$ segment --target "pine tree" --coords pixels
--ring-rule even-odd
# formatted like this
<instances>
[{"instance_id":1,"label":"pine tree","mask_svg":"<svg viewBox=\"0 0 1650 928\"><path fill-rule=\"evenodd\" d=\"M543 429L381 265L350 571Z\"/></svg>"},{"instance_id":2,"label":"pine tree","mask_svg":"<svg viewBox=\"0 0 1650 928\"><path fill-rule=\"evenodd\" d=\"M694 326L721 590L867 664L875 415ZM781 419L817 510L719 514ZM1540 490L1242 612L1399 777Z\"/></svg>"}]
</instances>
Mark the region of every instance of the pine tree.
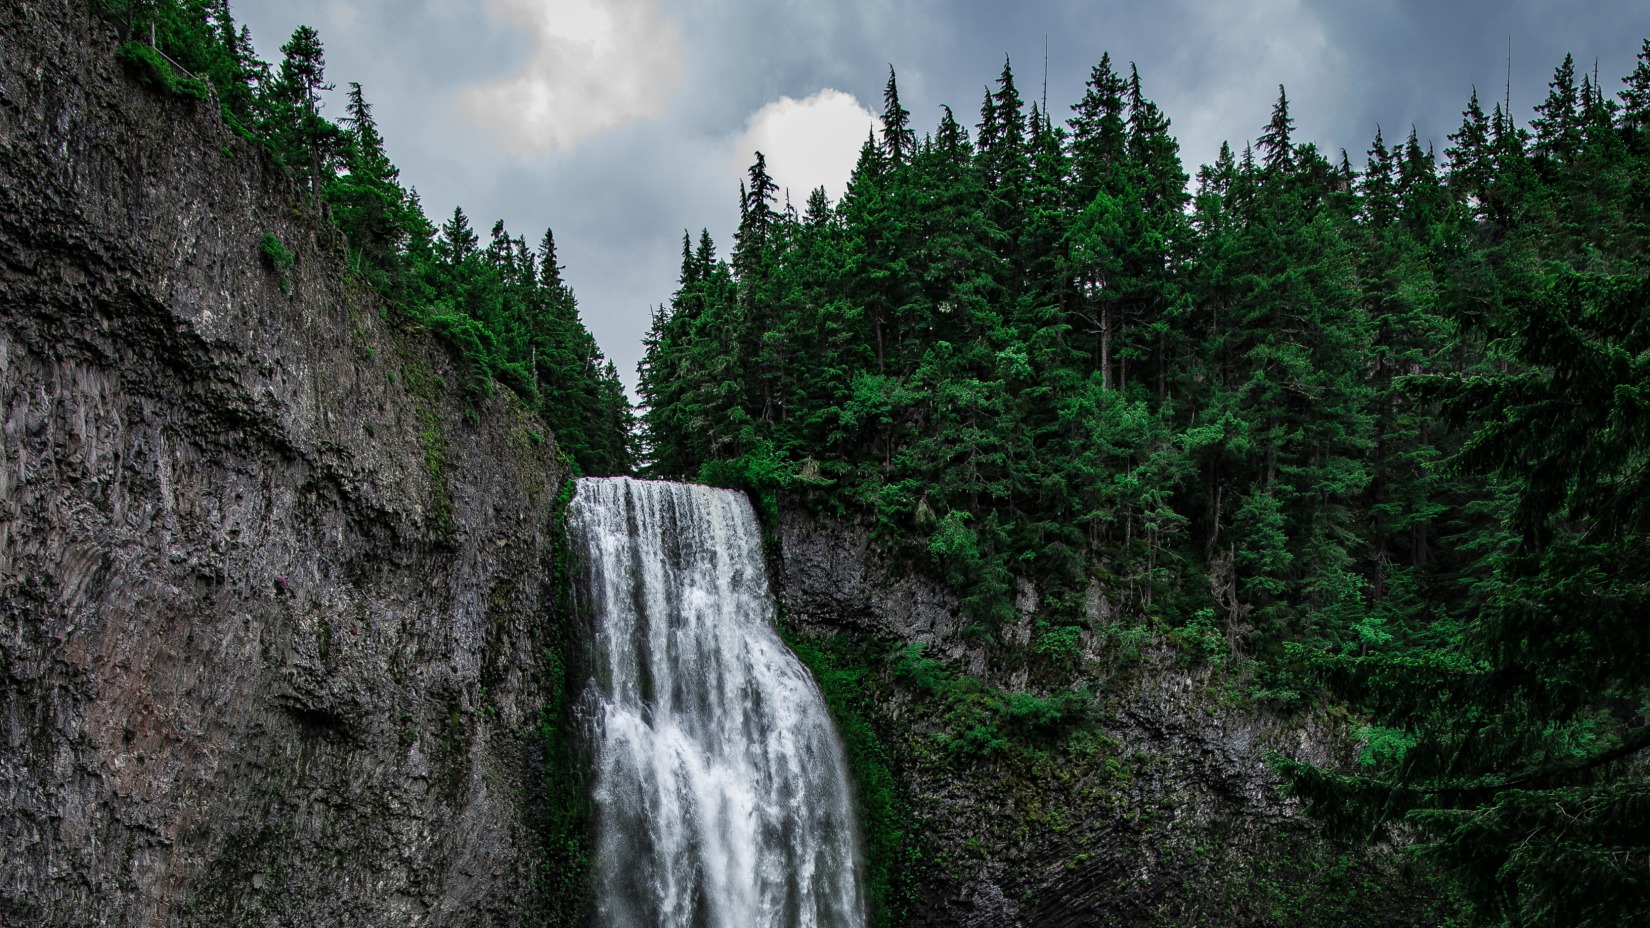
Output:
<instances>
[{"instance_id":1,"label":"pine tree","mask_svg":"<svg viewBox=\"0 0 1650 928\"><path fill-rule=\"evenodd\" d=\"M997 228L1008 234L997 251L1009 276L1002 281L1010 300L1017 300L1022 293L1024 268L1016 249L1014 231L1022 228L1025 221L1025 194L1030 172L1025 116L1022 100L1015 86L1011 64L1006 58L996 91L988 90L981 114L975 163L982 176L988 196L988 216Z\"/></svg>"},{"instance_id":2,"label":"pine tree","mask_svg":"<svg viewBox=\"0 0 1650 928\"><path fill-rule=\"evenodd\" d=\"M485 253L461 208L437 231L425 214L416 191L404 191L360 84L351 84L344 116L334 124L321 114L321 95L330 88L320 35L307 26L295 30L275 71L255 57L249 32L232 21L227 0L145 0L124 5L131 27L193 76L177 80L187 94L197 76L213 84L224 120L328 203L332 220L349 243L350 272L377 288L395 314L428 330L456 351L469 399L484 402L502 383L537 411L581 469L590 473L622 473L633 465L628 401L614 372L579 319L573 293L562 283L549 238L549 273L545 276L523 239L510 236L501 223L495 225Z\"/></svg>"},{"instance_id":3,"label":"pine tree","mask_svg":"<svg viewBox=\"0 0 1650 928\"><path fill-rule=\"evenodd\" d=\"M1624 89L1618 94L1621 101L1620 123L1634 151L1641 155L1650 152L1650 38L1643 40L1634 71L1624 79Z\"/></svg>"},{"instance_id":4,"label":"pine tree","mask_svg":"<svg viewBox=\"0 0 1650 928\"><path fill-rule=\"evenodd\" d=\"M321 115L321 93L333 89L333 85L326 82L324 50L318 33L310 27L300 25L281 49L283 56L271 95L275 102L273 115L279 155L287 165L301 174L318 198L324 183L323 166L330 164L334 134L331 126Z\"/></svg>"},{"instance_id":5,"label":"pine tree","mask_svg":"<svg viewBox=\"0 0 1650 928\"><path fill-rule=\"evenodd\" d=\"M1430 147L1422 149L1416 129L1412 126L1404 146L1402 156L1397 165L1397 192L1402 202L1404 221L1416 239L1423 241L1446 219L1449 210L1447 194L1439 179L1435 155Z\"/></svg>"},{"instance_id":6,"label":"pine tree","mask_svg":"<svg viewBox=\"0 0 1650 928\"><path fill-rule=\"evenodd\" d=\"M562 273L563 269L559 261L553 230L547 227L537 250L538 262L539 286L550 293L559 294L565 289ZM684 230L684 253L687 247L686 234Z\"/></svg>"},{"instance_id":7,"label":"pine tree","mask_svg":"<svg viewBox=\"0 0 1650 928\"><path fill-rule=\"evenodd\" d=\"M1290 114L1285 88L1280 83L1278 97L1273 107L1271 119L1258 141L1265 167L1275 173L1287 173L1294 168L1294 150L1292 140L1294 121Z\"/></svg>"},{"instance_id":8,"label":"pine tree","mask_svg":"<svg viewBox=\"0 0 1650 928\"><path fill-rule=\"evenodd\" d=\"M1482 203L1495 171L1490 122L1481 107L1475 87L1468 106L1463 113L1462 126L1449 137L1454 145L1445 151L1449 162L1449 183L1451 188L1463 202Z\"/></svg>"},{"instance_id":9,"label":"pine tree","mask_svg":"<svg viewBox=\"0 0 1650 928\"><path fill-rule=\"evenodd\" d=\"M1178 144L1170 132L1171 122L1153 102L1145 97L1138 69L1131 64L1129 84L1129 131L1127 149L1130 176L1145 217L1145 238L1138 244L1136 273L1143 299L1133 324L1123 331L1123 343L1141 362L1140 369L1154 375L1159 402L1168 398L1168 343L1172 329L1169 313L1182 297L1180 277L1193 238L1186 210L1189 200L1187 189L1188 178L1181 163Z\"/></svg>"},{"instance_id":10,"label":"pine tree","mask_svg":"<svg viewBox=\"0 0 1650 928\"><path fill-rule=\"evenodd\" d=\"M916 134L910 125L910 113L900 104L895 73L891 64L884 93L883 130L883 149L891 164L907 163L915 153L917 145Z\"/></svg>"},{"instance_id":11,"label":"pine tree","mask_svg":"<svg viewBox=\"0 0 1650 928\"><path fill-rule=\"evenodd\" d=\"M357 269L367 274L382 292L391 292L399 275L400 249L405 232L402 215L407 197L398 182L399 172L387 156L371 110L358 83L351 83L345 119L341 120L344 171L330 180L324 192L338 226L345 234L355 255Z\"/></svg>"},{"instance_id":12,"label":"pine tree","mask_svg":"<svg viewBox=\"0 0 1650 928\"><path fill-rule=\"evenodd\" d=\"M741 277L758 273L774 226L780 215L774 208L777 201L778 186L767 172L766 160L763 152L756 152L754 161L748 171L749 184L743 188L740 224L735 236L734 267Z\"/></svg>"},{"instance_id":13,"label":"pine tree","mask_svg":"<svg viewBox=\"0 0 1650 928\"><path fill-rule=\"evenodd\" d=\"M1377 655L1326 664L1345 691L1361 693L1396 737L1397 749L1363 775L1338 775L1299 764L1286 765L1295 786L1334 826L1367 836L1386 823L1403 822L1422 831L1427 855L1451 872L1480 921L1565 926L1641 924L1650 914L1642 859L1650 850L1650 784L1629 759L1650 746L1650 727L1634 708L1650 695L1650 634L1638 618L1649 605L1642 579L1631 574L1650 552L1650 497L1641 467L1650 433L1640 394L1650 378L1643 309L1650 301L1642 281L1559 272L1517 305L1506 367L1468 380L1443 376L1425 383L1425 395L1444 400L1453 418L1476 429L1461 458L1463 466L1507 480L1517 499L1509 527L1490 556L1494 577L1480 582L1469 636L1425 656Z\"/></svg>"},{"instance_id":14,"label":"pine tree","mask_svg":"<svg viewBox=\"0 0 1650 928\"><path fill-rule=\"evenodd\" d=\"M1079 208L1086 206L1100 190L1112 188L1124 168L1129 131L1125 121L1125 96L1130 87L1112 68L1108 52L1092 70L1082 99L1072 107L1074 114L1070 121L1075 176L1075 201Z\"/></svg>"},{"instance_id":15,"label":"pine tree","mask_svg":"<svg viewBox=\"0 0 1650 928\"><path fill-rule=\"evenodd\" d=\"M1135 184L1143 198L1143 207L1159 219L1166 219L1171 216L1182 217L1189 198L1186 189L1188 177L1181 162L1178 143L1170 131L1172 124L1155 103L1144 96L1138 68L1131 64L1128 88L1128 132L1126 149Z\"/></svg>"},{"instance_id":16,"label":"pine tree","mask_svg":"<svg viewBox=\"0 0 1650 928\"><path fill-rule=\"evenodd\" d=\"M1391 152L1385 144L1381 129L1377 126L1376 134L1369 151L1360 191L1364 217L1373 228L1380 229L1387 227L1396 220L1399 214L1399 205L1394 177L1395 167Z\"/></svg>"},{"instance_id":17,"label":"pine tree","mask_svg":"<svg viewBox=\"0 0 1650 928\"><path fill-rule=\"evenodd\" d=\"M1566 55L1549 85L1549 93L1545 101L1535 108L1539 116L1531 122L1535 137L1535 150L1537 155L1557 163L1568 163L1576 157L1581 147L1581 126L1580 95L1576 85L1573 55Z\"/></svg>"},{"instance_id":18,"label":"pine tree","mask_svg":"<svg viewBox=\"0 0 1650 928\"><path fill-rule=\"evenodd\" d=\"M479 241L462 207L455 207L451 218L440 227L440 239L438 243L438 251L449 265L455 266L463 264L475 255Z\"/></svg>"}]
</instances>

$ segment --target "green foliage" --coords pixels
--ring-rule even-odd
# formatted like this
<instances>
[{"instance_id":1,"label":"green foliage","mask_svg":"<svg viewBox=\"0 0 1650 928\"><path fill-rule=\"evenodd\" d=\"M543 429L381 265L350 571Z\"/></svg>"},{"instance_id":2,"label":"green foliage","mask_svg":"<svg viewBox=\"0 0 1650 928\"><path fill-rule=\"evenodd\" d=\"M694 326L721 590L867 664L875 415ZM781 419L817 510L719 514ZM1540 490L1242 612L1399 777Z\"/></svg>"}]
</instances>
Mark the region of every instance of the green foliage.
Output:
<instances>
[{"instance_id":1,"label":"green foliage","mask_svg":"<svg viewBox=\"0 0 1650 928\"><path fill-rule=\"evenodd\" d=\"M1197 611L1184 625L1170 632L1168 638L1170 643L1175 645L1182 660L1188 663L1218 663L1228 657L1232 651L1218 622L1214 609L1206 607Z\"/></svg>"},{"instance_id":2,"label":"green foliage","mask_svg":"<svg viewBox=\"0 0 1650 928\"><path fill-rule=\"evenodd\" d=\"M1217 895L1206 903L1216 912L1263 917L1266 924L1330 928L1411 924L1440 928L1464 928L1459 908L1449 900L1446 888L1431 873L1419 872L1400 856L1352 852L1324 842L1292 836L1271 847L1249 850L1233 859L1205 861L1202 866L1218 866L1228 871ZM1393 892L1396 886L1408 892ZM1203 851L1210 856L1219 851Z\"/></svg>"},{"instance_id":3,"label":"green foliage","mask_svg":"<svg viewBox=\"0 0 1650 928\"><path fill-rule=\"evenodd\" d=\"M924 644L916 643L893 649L886 657L889 672L895 682L941 704L949 730L935 737L942 746L960 756L984 757L999 753L1022 753L1033 756L1054 745L1089 721L1092 696L1082 689L1042 696L1024 692L1006 693L995 689L970 676L956 673L942 662L926 656Z\"/></svg>"},{"instance_id":4,"label":"green foliage","mask_svg":"<svg viewBox=\"0 0 1650 928\"><path fill-rule=\"evenodd\" d=\"M1137 612L1184 619L1213 604L1231 650L1275 652L1327 610L1344 610L1374 558L1354 529L1367 502L1372 399L1361 366L1370 352L1370 324L1356 297L1351 218L1330 208L1327 164L1305 152L1261 166L1227 164L1204 198L1205 227L1190 221L1174 140L1135 72L1124 80L1103 61L1068 133L1042 113L1025 114L1008 68L988 97L976 146L950 116L920 145L899 128L865 149L842 203L811 196L806 216L775 213L749 190L764 189L765 162L753 166L732 262L718 261L708 236L684 237L681 287L656 317L641 375L651 472L796 494L821 509L855 511L960 592L973 636L990 639L1015 620L1016 579L1033 580L1047 614L1032 649L1051 665L1076 669L1084 590L1097 580ZM902 118L891 76L886 101L896 125ZM1217 584L1198 581L1199 560L1215 569ZM1214 306L1205 274L1227 288Z\"/></svg>"},{"instance_id":5,"label":"green foliage","mask_svg":"<svg viewBox=\"0 0 1650 928\"><path fill-rule=\"evenodd\" d=\"M454 530L451 495L446 472L447 440L443 426L431 413L424 416L426 428L420 434L420 442L425 452L425 466L431 487L432 510L429 514L434 526L436 536L444 540L450 538Z\"/></svg>"},{"instance_id":6,"label":"green foliage","mask_svg":"<svg viewBox=\"0 0 1650 928\"><path fill-rule=\"evenodd\" d=\"M284 245L277 236L270 234L265 234L260 241L260 253L268 263L270 267L278 273L283 273L293 267L296 258Z\"/></svg>"},{"instance_id":7,"label":"green foliage","mask_svg":"<svg viewBox=\"0 0 1650 928\"><path fill-rule=\"evenodd\" d=\"M793 467L776 453L770 442L759 442L750 452L730 460L713 460L703 463L697 481L707 485L747 491L765 526L776 524L778 510L777 493L791 484Z\"/></svg>"},{"instance_id":8,"label":"green foliage","mask_svg":"<svg viewBox=\"0 0 1650 928\"><path fill-rule=\"evenodd\" d=\"M190 76L177 74L171 64L154 47L136 41L123 44L116 52L116 58L138 82L152 89L171 93L194 100L206 100L210 98L210 91L204 83Z\"/></svg>"},{"instance_id":9,"label":"green foliage","mask_svg":"<svg viewBox=\"0 0 1650 928\"><path fill-rule=\"evenodd\" d=\"M1025 661L1075 684L1057 695L1001 694L910 650L888 656L891 679L943 707L941 742L953 762L1054 748L1086 715L1080 639L1089 589L1104 589L1115 615L1095 632L1121 668L1159 628L1188 663L1244 661L1252 696L1293 710L1337 698L1368 722L1369 747L1355 775L1283 762L1294 786L1335 831L1365 839L1401 822L1484 924L1625 925L1650 919L1644 751L1650 750L1650 636L1641 566L1650 560L1650 288L1650 45L1616 101L1566 57L1529 127L1472 99L1442 167L1414 135L1396 146L1377 135L1361 171L1298 140L1282 88L1257 144L1200 168L1190 197L1167 117L1145 96L1139 72L1122 75L1103 57L1066 125L1022 101L1007 63L985 98L974 139L950 112L920 141L888 75L883 138L868 138L841 202L815 191L802 214L780 207L764 157L755 155L731 256L720 260L708 234L684 238L679 288L656 314L641 372L648 470L746 488L770 517L782 491L806 505L861 520L891 547L956 589L975 638L988 641L1021 620L1016 591L1034 589L1039 604ZM123 30L122 67L155 90L216 98L226 121L329 208L349 242L351 271L454 349L476 399L503 385L539 414L584 473L622 473L634 463L629 402L579 318L548 233L536 252L496 224L484 243L460 210L438 229L400 183L358 86L339 123L321 115L325 51L313 29L295 31L277 68L259 61L222 0L101 1L93 6ZM885 862L915 847L879 777L875 732L852 721L868 661L811 657L844 727L880 820L867 837ZM442 422L422 422L439 528L446 444ZM284 252L260 246L277 273Z\"/></svg>"},{"instance_id":10,"label":"green foliage","mask_svg":"<svg viewBox=\"0 0 1650 928\"><path fill-rule=\"evenodd\" d=\"M379 292L405 323L426 327L454 352L464 371L464 388L472 400L484 400L501 383L538 414L583 474L628 473L634 463L633 413L618 374L580 320L575 294L564 284L549 231L536 252L497 225L483 247L461 211L439 229L428 220L415 194L402 187L361 86L351 83L344 115L336 123L323 115L323 93L329 89L323 41L314 29L301 25L281 47L282 58L275 68L255 58L249 32L235 24L224 0L99 0L98 9L132 37L116 54L129 73L149 87L201 99L216 98L225 123L298 181L317 205L323 204L349 244L350 272ZM265 236L260 250L287 289L292 256L274 236Z\"/></svg>"},{"instance_id":11,"label":"green foliage","mask_svg":"<svg viewBox=\"0 0 1650 928\"><path fill-rule=\"evenodd\" d=\"M1490 573L1477 584L1482 603L1464 633L1418 658L1387 645L1363 656L1319 661L1323 674L1378 712L1358 776L1340 776L1297 764L1285 764L1296 788L1341 828L1376 831L1390 822L1409 822L1429 838L1425 852L1458 877L1465 898L1482 919L1585 925L1634 923L1646 917L1650 875L1632 861L1650 853L1646 774L1628 760L1650 747L1642 708L1650 703L1650 638L1641 619L1650 603L1640 574L1650 547L1650 409L1638 394L1650 375L1650 289L1641 270L1627 275L1582 274L1553 263L1513 303L1498 344L1503 364L1473 378L1429 378L1415 383L1416 392L1441 399L1450 418L1475 426L1456 457L1457 466L1507 481L1514 496L1505 543L1489 550Z\"/></svg>"},{"instance_id":12,"label":"green foliage","mask_svg":"<svg viewBox=\"0 0 1650 928\"><path fill-rule=\"evenodd\" d=\"M1372 735L1357 777L1289 765L1294 784L1337 830L1366 837L1404 821L1486 924L1620 924L1646 919L1645 667L1650 667L1643 583L1630 572L1650 559L1650 324L1650 45L1616 102L1567 58L1529 128L1472 98L1443 166L1414 134L1395 146L1377 134L1361 170L1298 139L1282 88L1256 144L1200 168L1190 197L1166 116L1145 96L1137 70L1123 76L1103 57L1066 126L1021 101L1008 65L986 96L973 140L949 111L921 142L888 75L883 137L868 139L841 202L812 194L804 214L776 210L764 158L752 165L731 259L719 260L709 236L684 237L680 286L655 316L641 375L648 470L748 487L771 509L773 493L867 525L890 548L958 593L973 638L985 644L1023 621L1016 602L1035 593L1031 643L1012 657L1081 691L1085 625L1117 669L1161 633L1187 663L1239 666L1251 698L1290 712L1340 699ZM890 657L892 679L944 707L940 741L957 762L1045 748L1078 709L989 689L908 650ZM1106 625L1089 624L1093 588L1113 607Z\"/></svg>"},{"instance_id":13,"label":"green foliage","mask_svg":"<svg viewBox=\"0 0 1650 928\"><path fill-rule=\"evenodd\" d=\"M533 856L531 881L535 895L531 923L546 928L573 928L587 924L590 916L589 875L593 842L593 799L578 747L579 736L573 710L579 683L572 676L574 621L568 572L568 542L565 529L566 513L576 488L574 479L563 479L552 508L553 565L550 589L556 591L549 636L542 653L541 667L548 696L533 732L540 779L528 808L538 843Z\"/></svg>"},{"instance_id":14,"label":"green foliage","mask_svg":"<svg viewBox=\"0 0 1650 928\"><path fill-rule=\"evenodd\" d=\"M276 273L282 292L291 294L291 282L287 273L295 264L295 257L274 234L266 233L260 240L259 251L266 264Z\"/></svg>"},{"instance_id":15,"label":"green foliage","mask_svg":"<svg viewBox=\"0 0 1650 928\"><path fill-rule=\"evenodd\" d=\"M873 681L873 669L846 636L820 641L786 633L787 645L812 672L841 735L856 788L864 849L865 883L871 927L880 928L904 923L921 908L917 891L924 864L920 838L911 820L908 805L891 768L892 757L872 725L873 703L868 687Z\"/></svg>"}]
</instances>

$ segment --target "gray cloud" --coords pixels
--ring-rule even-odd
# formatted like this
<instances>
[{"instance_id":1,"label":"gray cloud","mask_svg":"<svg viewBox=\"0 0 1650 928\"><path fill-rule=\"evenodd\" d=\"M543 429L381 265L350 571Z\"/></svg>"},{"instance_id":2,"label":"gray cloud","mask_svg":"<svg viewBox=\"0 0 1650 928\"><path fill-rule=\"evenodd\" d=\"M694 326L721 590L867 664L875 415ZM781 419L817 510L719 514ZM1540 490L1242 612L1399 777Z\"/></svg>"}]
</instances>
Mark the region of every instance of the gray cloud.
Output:
<instances>
[{"instance_id":1,"label":"gray cloud","mask_svg":"<svg viewBox=\"0 0 1650 928\"><path fill-rule=\"evenodd\" d=\"M535 34L534 51L518 72L501 80L465 89L463 101L517 153L531 155L566 151L595 135L637 119L658 116L674 92L680 71L677 22L661 13L656 0L560 0L552 5L540 0L492 0L487 6L497 15L517 23Z\"/></svg>"},{"instance_id":2,"label":"gray cloud","mask_svg":"<svg viewBox=\"0 0 1650 928\"><path fill-rule=\"evenodd\" d=\"M271 60L291 28L303 21L322 31L332 80L363 82L406 183L417 187L434 218L462 203L480 227L501 217L514 233L533 239L553 225L587 322L625 374L632 377L651 305L666 300L674 286L681 232L707 226L725 249L737 216L737 165L750 159L740 146L753 114L784 96L802 100L833 87L878 112L888 62L898 68L903 101L923 130L933 126L944 103L972 124L984 89L1010 54L1026 101L1041 97L1045 38L1049 55L1048 103L1057 119L1069 114L1091 67L1108 49L1120 66L1138 62L1148 92L1173 120L1190 173L1227 139L1240 146L1265 124L1279 83L1287 84L1300 137L1333 152L1345 146L1359 164L1378 123L1389 138L1402 138L1412 124L1442 151L1474 84L1487 102L1502 94L1509 36L1513 45L1512 105L1522 119L1545 94L1546 81L1567 50L1588 70L1595 58L1612 93L1650 30L1650 6L1639 0L1591 0L1585 5L1526 0L1253 0L1162 0L1148 5L1111 0L1033 0L1009 5L989 0L843 0L682 0L657 7L679 29L680 71L662 110L633 112L560 153L522 155L476 124L464 95L512 78L531 66L540 36L490 11L486 0L237 0L234 10ZM553 8L573 0L513 0Z\"/></svg>"}]
</instances>

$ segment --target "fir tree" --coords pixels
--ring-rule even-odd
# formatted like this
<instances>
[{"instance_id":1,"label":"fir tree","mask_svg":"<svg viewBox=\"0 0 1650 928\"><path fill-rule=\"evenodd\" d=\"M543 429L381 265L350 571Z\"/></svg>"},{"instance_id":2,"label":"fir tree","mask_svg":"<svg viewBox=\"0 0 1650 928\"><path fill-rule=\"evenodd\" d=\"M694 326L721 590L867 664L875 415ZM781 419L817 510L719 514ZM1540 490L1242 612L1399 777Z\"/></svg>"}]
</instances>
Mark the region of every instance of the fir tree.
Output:
<instances>
[{"instance_id":1,"label":"fir tree","mask_svg":"<svg viewBox=\"0 0 1650 928\"><path fill-rule=\"evenodd\" d=\"M1453 146L1445 151L1449 162L1449 181L1451 187L1463 201L1469 199L1481 203L1495 170L1490 124L1480 104L1475 87L1468 106L1463 113L1462 126L1450 136Z\"/></svg>"},{"instance_id":2,"label":"fir tree","mask_svg":"<svg viewBox=\"0 0 1650 928\"><path fill-rule=\"evenodd\" d=\"M323 185L323 166L331 158L332 128L321 116L321 93L333 89L333 85L326 82L324 50L318 33L309 26L298 26L282 49L283 57L271 94L274 102L273 118L280 157L304 177L318 197Z\"/></svg>"},{"instance_id":3,"label":"fir tree","mask_svg":"<svg viewBox=\"0 0 1650 928\"><path fill-rule=\"evenodd\" d=\"M1285 88L1280 83L1278 97L1273 107L1271 119L1258 141L1266 168L1276 173L1288 173L1294 166L1294 150L1292 141L1294 121L1290 114Z\"/></svg>"},{"instance_id":4,"label":"fir tree","mask_svg":"<svg viewBox=\"0 0 1650 928\"><path fill-rule=\"evenodd\" d=\"M1539 116L1531 122L1535 137L1535 149L1538 155L1555 162L1566 163L1575 158L1581 146L1581 127L1580 96L1575 80L1573 55L1566 55L1549 85L1549 94L1544 102L1535 108Z\"/></svg>"},{"instance_id":5,"label":"fir tree","mask_svg":"<svg viewBox=\"0 0 1650 928\"><path fill-rule=\"evenodd\" d=\"M406 233L403 220L407 196L398 183L399 172L388 157L371 111L359 84L351 82L345 119L341 120L344 171L330 180L324 193L334 212L334 220L349 240L357 269L369 276L381 292L391 292L399 275L401 242Z\"/></svg>"},{"instance_id":6,"label":"fir tree","mask_svg":"<svg viewBox=\"0 0 1650 928\"><path fill-rule=\"evenodd\" d=\"M1110 188L1124 168L1128 131L1125 121L1125 94L1130 88L1113 69L1108 52L1092 70L1082 99L1072 107L1074 114L1070 121L1076 186L1076 203L1085 206L1101 190Z\"/></svg>"},{"instance_id":7,"label":"fir tree","mask_svg":"<svg viewBox=\"0 0 1650 928\"><path fill-rule=\"evenodd\" d=\"M1650 37L1643 41L1634 70L1624 81L1624 89L1618 94L1621 102L1620 122L1636 152L1642 154L1650 150Z\"/></svg>"},{"instance_id":8,"label":"fir tree","mask_svg":"<svg viewBox=\"0 0 1650 928\"><path fill-rule=\"evenodd\" d=\"M461 206L454 208L454 212L448 221L441 226L438 250L449 265L461 265L475 255L479 240Z\"/></svg>"},{"instance_id":9,"label":"fir tree","mask_svg":"<svg viewBox=\"0 0 1650 928\"><path fill-rule=\"evenodd\" d=\"M910 113L900 104L894 68L890 65L888 78L884 92L884 110L882 115L883 133L883 149L891 164L907 163L915 153L917 144L916 134L910 125Z\"/></svg>"},{"instance_id":10,"label":"fir tree","mask_svg":"<svg viewBox=\"0 0 1650 928\"><path fill-rule=\"evenodd\" d=\"M562 273L563 269L559 261L553 230L547 227L536 252L539 276L539 286L548 292L559 295L565 288ZM684 231L684 252L687 246L686 235Z\"/></svg>"}]
</instances>

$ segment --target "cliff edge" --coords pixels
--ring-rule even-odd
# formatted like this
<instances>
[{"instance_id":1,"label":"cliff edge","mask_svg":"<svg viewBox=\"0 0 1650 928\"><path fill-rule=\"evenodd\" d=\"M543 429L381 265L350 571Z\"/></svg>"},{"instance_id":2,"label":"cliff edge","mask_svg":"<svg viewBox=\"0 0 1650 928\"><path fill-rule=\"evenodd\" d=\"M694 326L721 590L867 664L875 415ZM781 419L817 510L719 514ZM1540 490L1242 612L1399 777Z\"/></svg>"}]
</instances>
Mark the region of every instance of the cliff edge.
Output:
<instances>
[{"instance_id":1,"label":"cliff edge","mask_svg":"<svg viewBox=\"0 0 1650 928\"><path fill-rule=\"evenodd\" d=\"M0 10L0 925L514 925L531 904L533 773L541 759L532 733L548 694L542 662L552 561L553 507L566 472L541 425L507 395L467 401L449 357L421 333L393 324L373 295L348 280L341 240L309 199L223 123L214 104L142 88L119 70L116 32L72 0L23 0ZM281 269L263 255L267 235L296 257Z\"/></svg>"}]
</instances>

